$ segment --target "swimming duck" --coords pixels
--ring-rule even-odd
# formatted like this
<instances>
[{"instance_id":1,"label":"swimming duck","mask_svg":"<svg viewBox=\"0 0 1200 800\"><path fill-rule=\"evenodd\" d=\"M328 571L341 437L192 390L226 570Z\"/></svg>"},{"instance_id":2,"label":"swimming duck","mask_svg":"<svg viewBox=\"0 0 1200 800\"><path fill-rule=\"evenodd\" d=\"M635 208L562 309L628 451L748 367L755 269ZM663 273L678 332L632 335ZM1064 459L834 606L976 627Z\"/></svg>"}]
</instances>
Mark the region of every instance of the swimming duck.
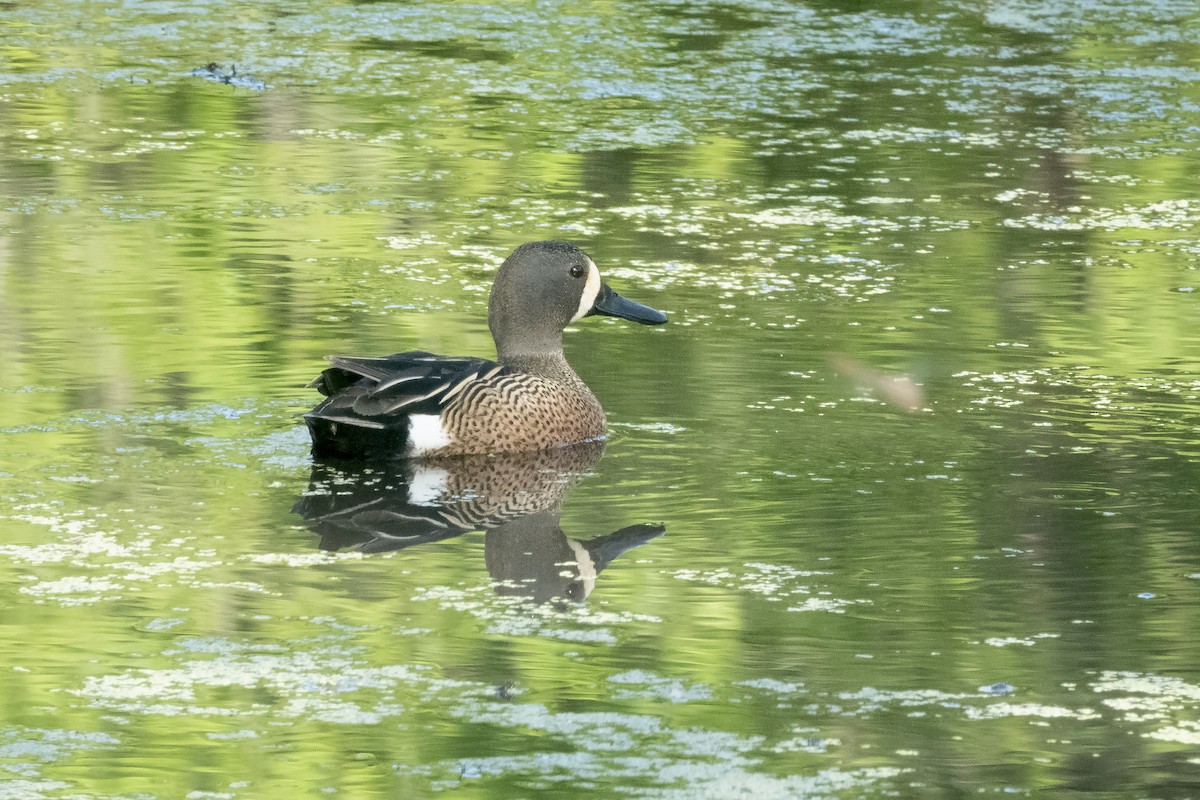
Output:
<instances>
[{"instance_id":1,"label":"swimming duck","mask_svg":"<svg viewBox=\"0 0 1200 800\"><path fill-rule=\"evenodd\" d=\"M541 241L522 244L503 262L495 277L488 304L488 324L496 345L497 359L441 356L420 350L376 358L329 356L330 366L310 384L328 398L305 416L315 455L348 458L415 458L543 450L600 438L606 433L606 418L600 403L563 357L563 328L588 315L603 314L654 326L668 321L664 313L621 297L604 283L593 260L577 247L564 241Z\"/></svg>"}]
</instances>

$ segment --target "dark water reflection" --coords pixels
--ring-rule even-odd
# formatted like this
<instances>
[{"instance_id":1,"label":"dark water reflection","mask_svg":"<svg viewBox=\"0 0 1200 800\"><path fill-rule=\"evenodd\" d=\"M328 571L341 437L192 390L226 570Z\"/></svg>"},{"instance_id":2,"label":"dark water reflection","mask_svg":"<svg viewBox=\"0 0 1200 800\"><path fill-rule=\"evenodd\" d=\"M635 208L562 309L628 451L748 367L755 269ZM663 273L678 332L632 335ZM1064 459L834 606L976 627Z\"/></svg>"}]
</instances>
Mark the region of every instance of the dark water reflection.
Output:
<instances>
[{"instance_id":1,"label":"dark water reflection","mask_svg":"<svg viewBox=\"0 0 1200 800\"><path fill-rule=\"evenodd\" d=\"M319 537L320 549L332 551L350 548L366 553L383 553L441 541L475 531L485 531L485 567L498 594L525 598L537 603L585 600L593 591L600 573L618 556L664 533L662 524L636 524L584 540L567 537L560 524L561 504L603 455L604 443L596 442L542 452L452 458L429 462L395 461L366 465L318 460L313 466L308 489L292 508ZM602 511L593 507L586 516L592 525L605 518Z\"/></svg>"}]
</instances>

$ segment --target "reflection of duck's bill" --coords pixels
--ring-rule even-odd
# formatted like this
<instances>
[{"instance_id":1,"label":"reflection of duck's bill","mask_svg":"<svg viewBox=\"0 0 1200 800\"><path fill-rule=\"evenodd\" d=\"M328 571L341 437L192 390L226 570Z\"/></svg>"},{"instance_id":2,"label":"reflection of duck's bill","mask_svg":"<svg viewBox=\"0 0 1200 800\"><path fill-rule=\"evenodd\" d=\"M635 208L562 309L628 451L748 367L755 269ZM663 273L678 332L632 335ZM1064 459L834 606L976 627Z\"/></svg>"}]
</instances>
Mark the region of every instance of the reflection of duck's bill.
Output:
<instances>
[{"instance_id":1,"label":"reflection of duck's bill","mask_svg":"<svg viewBox=\"0 0 1200 800\"><path fill-rule=\"evenodd\" d=\"M614 559L626 551L643 544L665 532L665 526L658 524L642 524L627 527L606 535L584 542L568 539L568 543L576 558L577 580L581 588L580 599L586 599L594 590L597 577L608 565Z\"/></svg>"},{"instance_id":2,"label":"reflection of duck's bill","mask_svg":"<svg viewBox=\"0 0 1200 800\"><path fill-rule=\"evenodd\" d=\"M488 570L493 579L493 586L498 595L523 597L536 603L584 601L596 587L598 576L618 555L663 534L663 525L635 525L586 541L570 539L559 529L557 515L547 511L542 515L527 517L503 528L488 531L485 540L485 551Z\"/></svg>"},{"instance_id":3,"label":"reflection of duck's bill","mask_svg":"<svg viewBox=\"0 0 1200 800\"><path fill-rule=\"evenodd\" d=\"M648 306L632 301L621 296L605 284L601 284L596 301L588 315L599 314L621 318L648 325L656 325L666 323L667 319L665 314Z\"/></svg>"},{"instance_id":4,"label":"reflection of duck's bill","mask_svg":"<svg viewBox=\"0 0 1200 800\"><path fill-rule=\"evenodd\" d=\"M610 562L628 550L641 545L665 533L665 526L661 524L640 524L626 527L606 535L595 538L582 543L595 567L596 575L607 567Z\"/></svg>"}]
</instances>

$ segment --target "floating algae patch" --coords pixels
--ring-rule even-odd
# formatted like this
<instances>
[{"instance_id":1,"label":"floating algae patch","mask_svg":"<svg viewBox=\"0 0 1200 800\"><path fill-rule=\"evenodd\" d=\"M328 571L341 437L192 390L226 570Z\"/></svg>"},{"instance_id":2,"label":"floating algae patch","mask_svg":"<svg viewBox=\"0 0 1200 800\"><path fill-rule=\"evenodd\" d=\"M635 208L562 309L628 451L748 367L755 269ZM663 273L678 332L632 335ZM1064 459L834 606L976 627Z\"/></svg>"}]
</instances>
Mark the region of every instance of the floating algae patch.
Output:
<instances>
[{"instance_id":1,"label":"floating algae patch","mask_svg":"<svg viewBox=\"0 0 1200 800\"><path fill-rule=\"evenodd\" d=\"M1067 430L1075 446L1111 447L1114 441L1142 441L1151 433L1158 441L1188 449L1200 422L1200 382L1188 375L1173 377L1157 375L1108 375L1086 368L1043 368L988 372L963 371L952 376L963 381L963 386L978 393L964 408L964 412L991 410L1018 410L1030 424L1049 429L1057 427Z\"/></svg>"},{"instance_id":2,"label":"floating algae patch","mask_svg":"<svg viewBox=\"0 0 1200 800\"><path fill-rule=\"evenodd\" d=\"M1088 208L1073 206L1066 209L1064 213L1042 214L1033 214L1018 218L1005 218L1003 225L1014 228L1031 228L1046 231L1073 231L1096 230L1113 232L1127 229L1142 230L1166 229L1190 230L1200 223L1200 201L1189 199L1167 199L1139 206L1129 205L1119 208Z\"/></svg>"},{"instance_id":3,"label":"floating algae patch","mask_svg":"<svg viewBox=\"0 0 1200 800\"><path fill-rule=\"evenodd\" d=\"M1016 645L1030 647L1034 646L1039 640L1059 638L1059 634L1045 633L1040 633L1029 636L1021 637L990 637L982 641L982 644L994 647L1007 647Z\"/></svg>"},{"instance_id":4,"label":"floating algae patch","mask_svg":"<svg viewBox=\"0 0 1200 800\"><path fill-rule=\"evenodd\" d=\"M70 788L70 784L59 781L41 780L16 779L0 781L0 800L43 800L43 798L61 797L60 791Z\"/></svg>"},{"instance_id":5,"label":"floating algae patch","mask_svg":"<svg viewBox=\"0 0 1200 800\"><path fill-rule=\"evenodd\" d=\"M1006 717L1014 717L1032 719L1067 719L1079 721L1087 721L1100 719L1102 715L1090 708L1073 709L1061 706L1037 703L1011 703L1003 702L980 707L967 707L964 711L968 719L996 719Z\"/></svg>"},{"instance_id":6,"label":"floating algae patch","mask_svg":"<svg viewBox=\"0 0 1200 800\"><path fill-rule=\"evenodd\" d=\"M758 678L737 682L737 686L742 686L782 696L792 696L805 690L803 684L783 681L767 678Z\"/></svg>"},{"instance_id":7,"label":"floating algae patch","mask_svg":"<svg viewBox=\"0 0 1200 800\"><path fill-rule=\"evenodd\" d=\"M211 741L260 740L279 719L342 726L363 726L372 731L426 730L430 714L468 726L486 728L491 739L503 732L507 752L501 756L485 746L472 746L475 755L393 765L394 772L434 790L450 791L470 783L517 778L530 787L603 785L630 796L677 798L741 796L749 790L762 797L829 796L861 797L894 791L893 780L906 771L898 768L821 769L819 765L787 775L777 775L763 763L772 753L820 753L837 741L787 732L779 744L762 737L717 730L693 723L681 725L664 716L643 713L555 710L545 704L498 700L494 685L444 678L438 669L424 665L402 664L370 665L366 648L330 642L345 631L281 645L248 643L222 637L185 638L168 655L177 659L175 667L131 670L87 678L72 692L93 707L127 718L124 725L146 716L195 717L241 721L206 737ZM681 701L674 680L642 669L613 675L608 683L628 692L625 701L663 700L668 708ZM711 702L712 694L707 686L678 683L688 702ZM335 632L341 628L325 619Z\"/></svg>"},{"instance_id":8,"label":"floating algae patch","mask_svg":"<svg viewBox=\"0 0 1200 800\"><path fill-rule=\"evenodd\" d=\"M283 430L266 432L248 431L242 436L198 436L188 439L185 444L205 447L213 453L218 463L253 462L268 468L288 472L307 467L312 462L309 456L310 440L307 431L301 424Z\"/></svg>"},{"instance_id":9,"label":"floating algae patch","mask_svg":"<svg viewBox=\"0 0 1200 800\"><path fill-rule=\"evenodd\" d=\"M989 685L973 692L950 692L934 689L887 690L867 687L857 691L839 693L830 701L836 704L839 713L852 717L880 715L898 711L911 718L956 716L969 721L994 720L1012 717L1039 720L1050 719L1076 721L1100 720L1104 716L1096 709L1088 706L1076 707L1037 702L1012 702L998 698L1008 694L998 695Z\"/></svg>"},{"instance_id":10,"label":"floating algae patch","mask_svg":"<svg viewBox=\"0 0 1200 800\"><path fill-rule=\"evenodd\" d=\"M450 790L465 786L465 782L504 777L521 779L523 784L544 788L568 783L574 786L601 784L614 787L626 796L654 798L722 798L755 796L763 798L824 797L867 797L895 790L891 782L906 771L898 768L812 769L811 774L778 776L761 767L765 754L772 752L764 737L740 735L697 727L679 728L654 715L605 712L557 712L538 704L502 704L493 702L456 708L452 713L495 728L522 730L539 743L539 751L533 754L459 759L422 767L398 767L403 774L428 776L439 789Z\"/></svg>"},{"instance_id":11,"label":"floating algae patch","mask_svg":"<svg viewBox=\"0 0 1200 800\"><path fill-rule=\"evenodd\" d=\"M1161 728L1145 734L1150 738L1190 745L1200 745L1200 721L1185 721L1172 726Z\"/></svg>"},{"instance_id":12,"label":"floating algae patch","mask_svg":"<svg viewBox=\"0 0 1200 800\"><path fill-rule=\"evenodd\" d=\"M712 570L679 569L670 574L677 579L756 594L771 602L788 602L788 612L821 611L842 614L851 606L872 604L871 600L836 598L824 585L821 579L833 573L821 570L804 570L785 565L762 563L750 563L738 568L723 568Z\"/></svg>"},{"instance_id":13,"label":"floating algae patch","mask_svg":"<svg viewBox=\"0 0 1200 800\"><path fill-rule=\"evenodd\" d=\"M45 779L42 774L46 768L65 762L80 754L94 754L98 751L112 751L119 747L121 741L108 733L12 726L0 729L0 800L38 800L63 797L62 791L72 788L70 783Z\"/></svg>"},{"instance_id":14,"label":"floating algae patch","mask_svg":"<svg viewBox=\"0 0 1200 800\"><path fill-rule=\"evenodd\" d=\"M1200 686L1173 677L1139 673L1110 671L1102 673L1090 688L1103 697L1101 704L1121 713L1124 721L1152 728L1141 733L1148 738L1190 745L1200 745Z\"/></svg>"},{"instance_id":15,"label":"floating algae patch","mask_svg":"<svg viewBox=\"0 0 1200 800\"><path fill-rule=\"evenodd\" d=\"M699 700L713 700L713 693L710 687L697 683L689 683L681 679L666 677L643 670L631 670L609 677L609 682L621 687L614 694L615 699L648 699L663 700L673 703L684 703Z\"/></svg>"},{"instance_id":16,"label":"floating algae patch","mask_svg":"<svg viewBox=\"0 0 1200 800\"><path fill-rule=\"evenodd\" d=\"M41 602L69 606L113 601L159 586L202 588L227 587L260 594L271 594L266 588L255 582L213 577L227 562L213 556L212 551L198 550L195 542L185 537L165 538L159 525L134 524L131 531L123 531L119 522L104 512L88 509L65 515L51 505L25 506L8 519L44 529L55 541L36 544L0 544L0 553L15 563L23 563L30 569L19 576L24 583L18 591Z\"/></svg>"},{"instance_id":17,"label":"floating algae patch","mask_svg":"<svg viewBox=\"0 0 1200 800\"><path fill-rule=\"evenodd\" d=\"M968 693L956 693L930 689L885 690L870 687L865 687L856 691L838 693L832 700L840 706L843 713L849 716L864 716L897 709L909 710L934 708L949 709L961 709L965 703L980 695Z\"/></svg>"},{"instance_id":18,"label":"floating algae patch","mask_svg":"<svg viewBox=\"0 0 1200 800\"><path fill-rule=\"evenodd\" d=\"M824 207L816 205L806 205L777 208L745 214L735 214L731 216L743 219L757 227L769 230L791 227L819 228L824 230L865 232L869 233L894 232L901 230L902 226L894 220L886 218L871 218L860 215L844 213L836 208Z\"/></svg>"},{"instance_id":19,"label":"floating algae patch","mask_svg":"<svg viewBox=\"0 0 1200 800\"><path fill-rule=\"evenodd\" d=\"M43 765L64 760L78 751L112 748L120 744L120 740L110 734L99 732L86 732L56 729L40 729L13 726L0 730L0 769L29 780L39 777ZM9 782L0 780L0 787L8 787ZM0 790L0 797L6 796Z\"/></svg>"},{"instance_id":20,"label":"floating algae patch","mask_svg":"<svg viewBox=\"0 0 1200 800\"><path fill-rule=\"evenodd\" d=\"M146 551L150 546L150 542L124 542L115 534L102 528L84 512L61 513L57 506L41 503L18 507L8 519L33 526L44 527L56 540L37 544L0 544L0 553L12 560L31 565L42 565L94 558L127 558Z\"/></svg>"},{"instance_id":21,"label":"floating algae patch","mask_svg":"<svg viewBox=\"0 0 1200 800\"><path fill-rule=\"evenodd\" d=\"M633 623L658 624L663 620L655 615L600 610L584 605L562 603L538 604L518 596L497 596L492 586L484 586L467 588L441 585L420 588L414 595L413 601L436 603L440 608L466 614L485 624L485 633L509 636L535 636L565 641L613 645L618 641L618 630Z\"/></svg>"},{"instance_id":22,"label":"floating algae patch","mask_svg":"<svg viewBox=\"0 0 1200 800\"><path fill-rule=\"evenodd\" d=\"M376 666L363 665L359 652L324 643L315 649L287 651L279 646L244 646L228 640L201 640L194 651L211 654L210 658L189 658L189 650L175 653L184 657L179 666L156 669L140 669L86 678L81 688L70 690L93 706L125 714L180 716L240 717L268 719L277 716L338 724L371 725L403 714L406 704L441 693L458 690L471 685L438 677L429 667L395 664Z\"/></svg>"}]
</instances>

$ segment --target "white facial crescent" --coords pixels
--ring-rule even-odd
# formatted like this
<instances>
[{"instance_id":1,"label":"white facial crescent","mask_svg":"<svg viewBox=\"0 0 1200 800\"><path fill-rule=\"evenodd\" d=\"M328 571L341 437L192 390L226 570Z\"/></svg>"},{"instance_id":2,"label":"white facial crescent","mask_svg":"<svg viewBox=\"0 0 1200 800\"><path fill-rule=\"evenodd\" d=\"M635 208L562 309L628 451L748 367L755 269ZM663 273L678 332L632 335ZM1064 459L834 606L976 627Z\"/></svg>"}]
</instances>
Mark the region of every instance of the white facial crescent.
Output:
<instances>
[{"instance_id":1,"label":"white facial crescent","mask_svg":"<svg viewBox=\"0 0 1200 800\"><path fill-rule=\"evenodd\" d=\"M595 303L600 290L601 280L598 269L590 257L587 261L588 265L588 274L582 294L578 311L571 319L572 323L582 318L591 310Z\"/></svg>"}]
</instances>

